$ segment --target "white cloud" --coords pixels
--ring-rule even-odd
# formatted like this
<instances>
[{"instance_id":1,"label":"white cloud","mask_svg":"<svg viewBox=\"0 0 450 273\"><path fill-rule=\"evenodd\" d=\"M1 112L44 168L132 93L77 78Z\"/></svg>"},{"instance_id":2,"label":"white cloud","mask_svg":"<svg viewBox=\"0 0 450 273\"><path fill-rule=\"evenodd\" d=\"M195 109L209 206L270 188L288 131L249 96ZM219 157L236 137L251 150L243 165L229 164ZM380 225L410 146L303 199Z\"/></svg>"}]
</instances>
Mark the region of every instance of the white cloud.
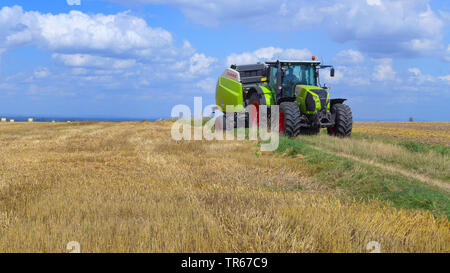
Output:
<instances>
[{"instance_id":1,"label":"white cloud","mask_svg":"<svg viewBox=\"0 0 450 273\"><path fill-rule=\"evenodd\" d=\"M133 57L149 61L163 61L168 58L174 58L177 54L177 50L174 45L172 35L167 31L160 28L152 28L142 19L131 15L127 12L110 15L96 14L90 15L77 11L72 11L66 14L42 14L38 12L24 12L20 6L5 7L0 10L0 47L6 48L29 45L33 45L56 53L67 54L88 54L101 55L106 57L127 58Z\"/></svg>"},{"instance_id":2,"label":"white cloud","mask_svg":"<svg viewBox=\"0 0 450 273\"><path fill-rule=\"evenodd\" d=\"M205 0L190 1L186 0L134 0L134 2L156 4L168 4L180 9L188 18L195 22L206 25L215 25L229 23L239 23L248 25L257 30L276 29L294 30L320 26L325 28L333 40L339 42L353 41L363 51L378 57L389 56L436 56L436 52L445 52L443 38L445 29L444 22L449 15L445 12L438 13L432 10L429 4L430 0L364 0L319 0L315 1L301 0L260 0L254 1L220 0L213 1Z\"/></svg>"},{"instance_id":3,"label":"white cloud","mask_svg":"<svg viewBox=\"0 0 450 273\"><path fill-rule=\"evenodd\" d=\"M356 64L364 62L364 57L361 53L361 52L354 50L350 49L348 50L344 50L339 52L334 59L335 63L342 64Z\"/></svg>"},{"instance_id":4,"label":"white cloud","mask_svg":"<svg viewBox=\"0 0 450 273\"><path fill-rule=\"evenodd\" d=\"M320 73L321 79L322 82L328 84L326 85L331 84L340 83L345 80L349 81L347 79L349 72L346 66L337 66L335 69L335 76L332 78L329 73L328 74L325 70Z\"/></svg>"},{"instance_id":5,"label":"white cloud","mask_svg":"<svg viewBox=\"0 0 450 273\"><path fill-rule=\"evenodd\" d=\"M435 81L435 77L434 77L431 75L422 74L421 70L419 68L415 68L409 68L408 71L410 74L409 80L414 83L416 84L431 83Z\"/></svg>"},{"instance_id":6,"label":"white cloud","mask_svg":"<svg viewBox=\"0 0 450 273\"><path fill-rule=\"evenodd\" d=\"M420 69L416 68L409 68L408 71L414 75L416 77L421 75L421 73Z\"/></svg>"},{"instance_id":7,"label":"white cloud","mask_svg":"<svg viewBox=\"0 0 450 273\"><path fill-rule=\"evenodd\" d=\"M267 47L256 50L252 52L246 52L238 54L234 53L228 56L226 60L226 65L237 64L249 64L258 62L262 62L273 59L288 60L310 60L312 53L307 49L284 49L272 47Z\"/></svg>"},{"instance_id":8,"label":"white cloud","mask_svg":"<svg viewBox=\"0 0 450 273\"><path fill-rule=\"evenodd\" d=\"M67 2L66 0L67 4L71 6L76 5L80 6L81 4L81 0L67 0Z\"/></svg>"},{"instance_id":9,"label":"white cloud","mask_svg":"<svg viewBox=\"0 0 450 273\"><path fill-rule=\"evenodd\" d=\"M199 75L206 74L210 73L211 67L217 60L216 59L212 57L208 57L203 54L200 54L196 53L190 58L189 71L190 74L195 74Z\"/></svg>"},{"instance_id":10,"label":"white cloud","mask_svg":"<svg viewBox=\"0 0 450 273\"><path fill-rule=\"evenodd\" d=\"M88 69L84 68L82 68L76 67L78 68L73 68L71 71L72 74L75 75L84 75L88 73Z\"/></svg>"},{"instance_id":11,"label":"white cloud","mask_svg":"<svg viewBox=\"0 0 450 273\"><path fill-rule=\"evenodd\" d=\"M55 63L61 65L55 71L39 68L30 75L18 77L26 83L31 84L33 80L46 78L52 75L52 80L65 82L69 78L78 84L88 81L90 85L96 83L110 89L120 86L130 88L130 80L135 88L154 85L160 83L151 79L166 80L173 79L173 76L184 76L177 78L177 82L186 82L210 73L217 61L216 59L197 52L188 41L184 41L181 46L177 46L171 33L163 29L150 27L144 19L134 16L129 11L111 15L97 14L87 14L77 11L58 14L44 14L32 11L26 12L19 6L0 8L0 54L9 49L27 46L34 46L44 51L50 52Z\"/></svg>"},{"instance_id":12,"label":"white cloud","mask_svg":"<svg viewBox=\"0 0 450 273\"><path fill-rule=\"evenodd\" d=\"M209 77L207 78L202 80L198 82L195 86L203 91L204 93L209 94L214 94L215 92L216 87L217 79Z\"/></svg>"},{"instance_id":13,"label":"white cloud","mask_svg":"<svg viewBox=\"0 0 450 273\"><path fill-rule=\"evenodd\" d=\"M40 67L34 70L34 77L40 79L48 77L51 73L48 69L43 67Z\"/></svg>"},{"instance_id":14,"label":"white cloud","mask_svg":"<svg viewBox=\"0 0 450 273\"><path fill-rule=\"evenodd\" d=\"M443 76L439 77L439 79L445 82L449 85L450 85L450 75L445 75L447 76Z\"/></svg>"},{"instance_id":15,"label":"white cloud","mask_svg":"<svg viewBox=\"0 0 450 273\"><path fill-rule=\"evenodd\" d=\"M218 0L214 1L204 0L132 0L129 2L133 2L141 4L167 4L180 9L186 17L198 23L209 26L216 26L226 21L236 21L241 22L245 21L262 22L267 19L262 15L271 13L275 10L279 11L280 15L284 10L281 2L272 0L254 0L250 1L232 0ZM112 2L123 3L123 0L109 0Z\"/></svg>"},{"instance_id":16,"label":"white cloud","mask_svg":"<svg viewBox=\"0 0 450 273\"><path fill-rule=\"evenodd\" d=\"M366 0L366 3L370 6L381 6L382 4L381 0Z\"/></svg>"},{"instance_id":17,"label":"white cloud","mask_svg":"<svg viewBox=\"0 0 450 273\"><path fill-rule=\"evenodd\" d=\"M449 44L446 51L445 55L444 59L445 57L445 60L450 62L450 44Z\"/></svg>"},{"instance_id":18,"label":"white cloud","mask_svg":"<svg viewBox=\"0 0 450 273\"><path fill-rule=\"evenodd\" d=\"M443 23L430 8L427 0L410 1L404 0L394 0L392 1L384 1L379 4L368 5L364 3L352 1L352 4L346 1L332 5L332 9L323 10L322 15L325 15L325 23L330 34L333 39L338 42L355 41L359 48L370 53L387 56L402 55L406 56L415 55L429 55L437 50L442 51L443 27Z\"/></svg>"},{"instance_id":19,"label":"white cloud","mask_svg":"<svg viewBox=\"0 0 450 273\"><path fill-rule=\"evenodd\" d=\"M389 82L394 81L398 84L401 80L393 67L393 60L389 58L373 59L368 59L366 60L360 52L353 50L343 50L336 55L334 59L336 63L336 68L335 77L331 78L328 73L321 73L324 82L332 84L338 84L342 86L365 86L365 87L382 82Z\"/></svg>"},{"instance_id":20,"label":"white cloud","mask_svg":"<svg viewBox=\"0 0 450 273\"><path fill-rule=\"evenodd\" d=\"M377 81L392 81L396 79L396 73L393 68L392 65L392 59L385 58L383 59L376 60L379 64L374 67L374 71L372 75L373 79Z\"/></svg>"},{"instance_id":21,"label":"white cloud","mask_svg":"<svg viewBox=\"0 0 450 273\"><path fill-rule=\"evenodd\" d=\"M370 84L371 82L368 76L367 68L362 68L351 65L347 66L344 65L340 66L335 66L335 77L331 79L330 74L326 70L321 72L321 78L323 83L330 84L338 84L346 86L365 86Z\"/></svg>"},{"instance_id":22,"label":"white cloud","mask_svg":"<svg viewBox=\"0 0 450 273\"><path fill-rule=\"evenodd\" d=\"M132 59L118 59L114 58L97 56L85 54L58 54L56 53L52 55L52 58L62 63L67 66L74 67L96 68L105 69L123 69L132 67L136 65L136 60Z\"/></svg>"},{"instance_id":23,"label":"white cloud","mask_svg":"<svg viewBox=\"0 0 450 273\"><path fill-rule=\"evenodd\" d=\"M171 33L163 29L149 27L144 19L133 16L128 12L124 12L113 15L93 14L87 14L77 11L72 11L66 14L42 14L38 12L24 12L20 6L0 8L0 49L14 48L20 46L33 45L53 53L55 58L70 66L97 66L112 65L112 67L128 67L138 62L145 63L171 64L176 62L192 60L192 69L205 69L208 64L212 63L211 58L196 53L189 42L185 41L181 47L176 47Z\"/></svg>"}]
</instances>

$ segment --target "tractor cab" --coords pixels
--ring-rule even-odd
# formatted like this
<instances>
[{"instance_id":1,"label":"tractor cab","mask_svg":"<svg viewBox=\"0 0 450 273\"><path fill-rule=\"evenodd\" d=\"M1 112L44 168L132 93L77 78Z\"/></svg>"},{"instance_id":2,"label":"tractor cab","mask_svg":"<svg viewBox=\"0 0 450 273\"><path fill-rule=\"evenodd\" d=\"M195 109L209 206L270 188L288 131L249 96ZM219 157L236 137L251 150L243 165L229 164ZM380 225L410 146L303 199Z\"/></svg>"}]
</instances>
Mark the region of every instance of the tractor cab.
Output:
<instances>
[{"instance_id":1,"label":"tractor cab","mask_svg":"<svg viewBox=\"0 0 450 273\"><path fill-rule=\"evenodd\" d=\"M316 61L267 61L268 69L269 86L277 93L277 100L285 100L294 99L296 95L296 90L297 86L301 86L320 87L319 78L319 69L331 67L330 77L334 77L334 68L331 66L325 66L321 65L320 61Z\"/></svg>"}]
</instances>

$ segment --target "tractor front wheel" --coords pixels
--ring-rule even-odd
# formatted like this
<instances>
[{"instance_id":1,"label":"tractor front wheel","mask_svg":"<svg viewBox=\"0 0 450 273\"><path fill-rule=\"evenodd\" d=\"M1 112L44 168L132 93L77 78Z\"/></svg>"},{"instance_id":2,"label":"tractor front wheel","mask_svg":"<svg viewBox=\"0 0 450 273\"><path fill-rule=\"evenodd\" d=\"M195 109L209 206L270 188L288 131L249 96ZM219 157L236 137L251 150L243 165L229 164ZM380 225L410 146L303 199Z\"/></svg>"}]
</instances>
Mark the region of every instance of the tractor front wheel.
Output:
<instances>
[{"instance_id":1,"label":"tractor front wheel","mask_svg":"<svg viewBox=\"0 0 450 273\"><path fill-rule=\"evenodd\" d=\"M342 137L348 137L351 135L352 131L353 120L352 119L352 112L349 106L344 104L338 103L339 104L334 104L331 111L335 116L335 126L327 129L328 131L328 135Z\"/></svg>"},{"instance_id":2,"label":"tractor front wheel","mask_svg":"<svg viewBox=\"0 0 450 273\"><path fill-rule=\"evenodd\" d=\"M301 121L301 114L298 105L294 102L282 102L279 107L279 131L289 137L294 137L300 134Z\"/></svg>"}]
</instances>

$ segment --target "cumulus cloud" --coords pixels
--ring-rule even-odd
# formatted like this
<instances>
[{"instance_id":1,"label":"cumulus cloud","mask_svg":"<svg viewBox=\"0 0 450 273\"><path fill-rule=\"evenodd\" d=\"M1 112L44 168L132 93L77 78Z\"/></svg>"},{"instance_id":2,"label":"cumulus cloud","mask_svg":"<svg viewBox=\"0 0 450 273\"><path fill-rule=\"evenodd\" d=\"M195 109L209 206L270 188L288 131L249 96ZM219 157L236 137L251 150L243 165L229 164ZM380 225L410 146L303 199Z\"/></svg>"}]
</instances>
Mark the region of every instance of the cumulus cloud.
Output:
<instances>
[{"instance_id":1,"label":"cumulus cloud","mask_svg":"<svg viewBox=\"0 0 450 273\"><path fill-rule=\"evenodd\" d=\"M376 60L379 64L374 67L374 71L372 75L373 79L377 81L391 81L396 79L396 73L393 68L392 65L393 62L392 59L384 58L385 59Z\"/></svg>"},{"instance_id":2,"label":"cumulus cloud","mask_svg":"<svg viewBox=\"0 0 450 273\"><path fill-rule=\"evenodd\" d=\"M234 53L228 56L226 60L226 65L237 64L249 64L258 62L262 62L273 59L288 60L310 60L312 54L310 50L306 49L285 49L273 47L267 47L265 48L258 49L252 52Z\"/></svg>"},{"instance_id":3,"label":"cumulus cloud","mask_svg":"<svg viewBox=\"0 0 450 273\"><path fill-rule=\"evenodd\" d=\"M382 4L381 0L366 0L366 3L370 6L381 6Z\"/></svg>"},{"instance_id":4,"label":"cumulus cloud","mask_svg":"<svg viewBox=\"0 0 450 273\"><path fill-rule=\"evenodd\" d=\"M449 85L450 85L450 75L445 75L447 76L443 76L439 77L439 79L445 82Z\"/></svg>"},{"instance_id":5,"label":"cumulus cloud","mask_svg":"<svg viewBox=\"0 0 450 273\"><path fill-rule=\"evenodd\" d=\"M176 46L171 33L161 28L153 28L147 25L145 20L132 15L128 12L124 12L113 15L94 14L90 15L77 11L55 15L51 14L42 14L38 12L24 12L20 6L4 7L0 10L0 50L22 46L32 45L54 53L54 58L59 59L64 63L71 66L79 66L88 65L91 61L93 66L108 64L121 67L133 64L133 60L144 63L172 63L184 59L196 62L199 57L189 42L185 41L181 47ZM112 59L118 59L124 61L116 61ZM194 66L199 64L190 63Z\"/></svg>"},{"instance_id":6,"label":"cumulus cloud","mask_svg":"<svg viewBox=\"0 0 450 273\"><path fill-rule=\"evenodd\" d=\"M426 82L431 83L435 81L435 77L434 77L431 75L429 75L423 74L419 68L413 67L415 68L409 68L408 71L410 75L409 74L409 79L412 83L421 84L428 83Z\"/></svg>"},{"instance_id":7,"label":"cumulus cloud","mask_svg":"<svg viewBox=\"0 0 450 273\"><path fill-rule=\"evenodd\" d=\"M40 67L34 70L34 77L39 79L46 78L52 73L48 70L49 69L44 67Z\"/></svg>"},{"instance_id":8,"label":"cumulus cloud","mask_svg":"<svg viewBox=\"0 0 450 273\"><path fill-rule=\"evenodd\" d=\"M81 4L81 0L67 0L67 2L66 0L67 4L71 6L76 5L80 6Z\"/></svg>"},{"instance_id":9,"label":"cumulus cloud","mask_svg":"<svg viewBox=\"0 0 450 273\"><path fill-rule=\"evenodd\" d=\"M216 26L224 22L238 22L251 21L255 23L266 20L263 15L267 14L276 10L283 13L282 3L272 0L254 0L250 1L232 0L218 0L214 1L202 0L197 0L193 1L189 0L133 0L129 1L142 4L167 4L181 9L181 10L186 17L198 23L209 26ZM123 3L121 0L109 0L112 2Z\"/></svg>"},{"instance_id":10,"label":"cumulus cloud","mask_svg":"<svg viewBox=\"0 0 450 273\"><path fill-rule=\"evenodd\" d=\"M409 56L427 56L439 52L444 53L445 49L443 38L445 29L444 20L448 20L448 12L434 12L429 5L430 0L418 0L414 1L406 0L338 0L319 0L315 1L299 0L287 0L283 1L273 0L242 1L234 0L219 0L215 1L203 0L190 1L186 0L134 0L134 2L154 4L168 4L180 9L190 19L195 22L206 25L213 25L233 23L239 23L249 25L258 30L274 28L292 30L321 26L325 28L333 40L342 43L350 41L355 42L359 49L378 57Z\"/></svg>"},{"instance_id":11,"label":"cumulus cloud","mask_svg":"<svg viewBox=\"0 0 450 273\"><path fill-rule=\"evenodd\" d=\"M435 12L431 10L427 0L410 1L404 0L382 1L349 1L345 0L330 4L322 8L318 7L325 19L323 22L334 40L340 42L354 41L361 50L377 55L392 56L400 55L407 56L427 55L437 50L442 51L443 28L443 22L437 17Z\"/></svg>"},{"instance_id":12,"label":"cumulus cloud","mask_svg":"<svg viewBox=\"0 0 450 273\"><path fill-rule=\"evenodd\" d=\"M330 84L339 84L343 86L366 86L372 83L370 77L366 76L370 74L367 67L356 67L352 65L340 65L335 67L336 71L335 72L335 77L331 78L328 72L321 72L321 78L323 83Z\"/></svg>"},{"instance_id":13,"label":"cumulus cloud","mask_svg":"<svg viewBox=\"0 0 450 273\"><path fill-rule=\"evenodd\" d=\"M334 62L338 64L356 64L364 62L364 57L361 53L361 52L354 50L350 49L348 50L344 50L339 52L334 59Z\"/></svg>"},{"instance_id":14,"label":"cumulus cloud","mask_svg":"<svg viewBox=\"0 0 450 273\"><path fill-rule=\"evenodd\" d=\"M70 54L86 53L100 55L107 57L126 58L133 57L151 61L161 61L176 56L177 51L173 44L173 37L169 32L160 28L151 28L143 19L133 16L126 12L110 15L96 14L90 15L77 11L72 11L66 14L42 14L38 12L24 12L20 6L5 7L0 10L0 47L7 48L31 45L57 53Z\"/></svg>"},{"instance_id":15,"label":"cumulus cloud","mask_svg":"<svg viewBox=\"0 0 450 273\"><path fill-rule=\"evenodd\" d=\"M96 68L105 69L121 69L128 68L132 67L136 65L136 59L118 59L114 58L97 56L86 54L60 54L56 53L52 55L52 58L58 61L67 66L74 67Z\"/></svg>"},{"instance_id":16,"label":"cumulus cloud","mask_svg":"<svg viewBox=\"0 0 450 273\"><path fill-rule=\"evenodd\" d=\"M212 68L217 61L216 59L197 52L187 40L178 47L171 33L161 28L155 28L148 25L144 19L134 16L129 12L124 12L111 15L97 14L87 14L77 11L58 14L43 14L39 12L31 11L26 12L19 6L0 8L0 54L7 50L27 46L35 46L44 51L50 52L55 63L69 68L74 81L78 82L85 81L103 83L109 86L118 86L125 83L123 79L134 79L134 83L153 83L150 79L169 79L170 74L175 75L186 75L186 77L180 77L179 81L191 80L202 75L210 73ZM44 79L53 73L48 69L41 68L28 77L32 79ZM54 71L55 81L58 73L65 78L65 71ZM117 78L111 78L110 74L116 74Z\"/></svg>"},{"instance_id":17,"label":"cumulus cloud","mask_svg":"<svg viewBox=\"0 0 450 273\"><path fill-rule=\"evenodd\" d=\"M195 53L190 59L189 69L189 73L201 75L210 73L212 65L218 60L212 57L208 57L203 54L201 54Z\"/></svg>"},{"instance_id":18,"label":"cumulus cloud","mask_svg":"<svg viewBox=\"0 0 450 273\"><path fill-rule=\"evenodd\" d=\"M214 94L215 92L216 87L217 79L209 77L207 78L202 80L198 82L195 86L207 94Z\"/></svg>"},{"instance_id":19,"label":"cumulus cloud","mask_svg":"<svg viewBox=\"0 0 450 273\"><path fill-rule=\"evenodd\" d=\"M445 60L450 62L450 44L449 44L446 51L445 55L444 59L445 57Z\"/></svg>"}]
</instances>

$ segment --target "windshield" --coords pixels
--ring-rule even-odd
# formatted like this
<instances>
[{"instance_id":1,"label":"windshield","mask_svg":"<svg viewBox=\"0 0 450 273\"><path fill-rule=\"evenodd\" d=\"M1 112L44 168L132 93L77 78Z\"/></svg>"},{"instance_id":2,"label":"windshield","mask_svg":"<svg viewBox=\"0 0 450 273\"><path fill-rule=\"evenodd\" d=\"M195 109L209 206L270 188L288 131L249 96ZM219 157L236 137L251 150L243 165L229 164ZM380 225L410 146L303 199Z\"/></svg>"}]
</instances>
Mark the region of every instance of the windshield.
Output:
<instances>
[{"instance_id":1,"label":"windshield","mask_svg":"<svg viewBox=\"0 0 450 273\"><path fill-rule=\"evenodd\" d=\"M295 90L295 85L315 85L315 76L314 72L315 70L312 65L304 64L299 64L297 65L292 65L283 67L285 72L285 76L283 80L283 88L286 92L294 94Z\"/></svg>"}]
</instances>

